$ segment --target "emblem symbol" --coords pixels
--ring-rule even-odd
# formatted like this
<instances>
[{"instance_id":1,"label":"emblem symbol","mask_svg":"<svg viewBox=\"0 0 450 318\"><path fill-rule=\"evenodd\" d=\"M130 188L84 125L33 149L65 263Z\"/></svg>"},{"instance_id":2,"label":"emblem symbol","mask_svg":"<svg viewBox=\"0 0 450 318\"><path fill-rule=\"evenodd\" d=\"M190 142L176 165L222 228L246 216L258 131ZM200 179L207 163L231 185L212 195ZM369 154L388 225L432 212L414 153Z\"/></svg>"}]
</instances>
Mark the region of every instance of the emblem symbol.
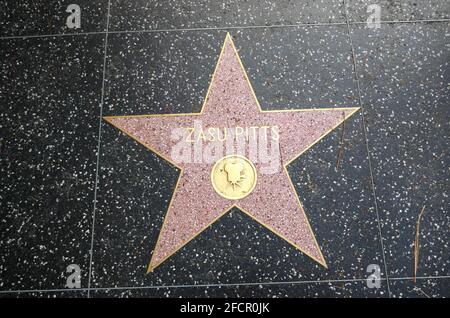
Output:
<instances>
[{"instance_id":1,"label":"emblem symbol","mask_svg":"<svg viewBox=\"0 0 450 318\"><path fill-rule=\"evenodd\" d=\"M256 168L250 160L242 156L236 155L231 155L222 158L216 162L212 169L211 176L211 180L213 187L218 194L225 198L235 200L243 198L250 194L256 185Z\"/></svg>"},{"instance_id":2,"label":"emblem symbol","mask_svg":"<svg viewBox=\"0 0 450 318\"><path fill-rule=\"evenodd\" d=\"M245 174L243 169L243 165L239 162L231 162L233 163L229 163L225 164L224 169L227 173L227 177L228 181L233 187L233 189L237 186L241 187L241 183L245 178Z\"/></svg>"}]
</instances>

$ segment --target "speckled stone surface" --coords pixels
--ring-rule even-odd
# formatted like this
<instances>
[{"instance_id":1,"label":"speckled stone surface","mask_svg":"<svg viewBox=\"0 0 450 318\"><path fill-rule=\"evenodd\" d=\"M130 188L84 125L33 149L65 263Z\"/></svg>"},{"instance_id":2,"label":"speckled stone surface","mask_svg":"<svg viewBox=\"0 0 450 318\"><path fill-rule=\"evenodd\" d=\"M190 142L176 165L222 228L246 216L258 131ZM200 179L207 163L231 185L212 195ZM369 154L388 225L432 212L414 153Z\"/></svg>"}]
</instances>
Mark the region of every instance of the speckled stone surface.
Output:
<instances>
[{"instance_id":1,"label":"speckled stone surface","mask_svg":"<svg viewBox=\"0 0 450 318\"><path fill-rule=\"evenodd\" d=\"M360 27L352 27L352 35L358 62L363 103L367 116L368 138L372 156L374 177L385 245L388 272L391 277L408 277L413 275L413 248L418 216L423 206L426 205L420 227L420 260L417 276L437 276L450 274L449 241L450 218L449 209L450 203L448 189L450 178L448 159L450 104L450 29L448 23L437 24L395 25L386 25L380 30L375 31Z\"/></svg>"},{"instance_id":2,"label":"speckled stone surface","mask_svg":"<svg viewBox=\"0 0 450 318\"><path fill-rule=\"evenodd\" d=\"M51 34L97 32L106 30L106 18L107 14L108 0L81 0L71 1L53 0L49 1L39 0L23 0L19 1L2 1L0 13L0 36L45 35ZM70 13L65 12L70 4L76 4L80 6L81 12L81 24L80 28L72 29L67 27L66 20Z\"/></svg>"},{"instance_id":3,"label":"speckled stone surface","mask_svg":"<svg viewBox=\"0 0 450 318\"><path fill-rule=\"evenodd\" d=\"M0 298L10 298L8 299L17 298L46 298L50 299L57 298L87 298L87 291L77 290L68 290L66 291L38 291L34 292L30 291L18 292L12 292L0 293Z\"/></svg>"},{"instance_id":4,"label":"speckled stone surface","mask_svg":"<svg viewBox=\"0 0 450 318\"><path fill-rule=\"evenodd\" d=\"M324 107L356 107L358 96L352 65L350 45L346 26L313 26L297 28L268 28L248 30L233 30L232 35L262 109L278 109ZM131 114L178 113L199 112L208 88L208 84L219 54L226 31L196 31L194 32L170 32L135 34L110 34L109 39L106 93L104 115ZM240 50L240 46L245 46L245 50Z\"/></svg>"},{"instance_id":5,"label":"speckled stone surface","mask_svg":"<svg viewBox=\"0 0 450 318\"><path fill-rule=\"evenodd\" d=\"M367 7L372 4L378 4L381 9L381 21L405 21L422 20L445 19L450 19L450 2L446 0L429 0L425 1L415 0L380 0L376 1L368 0L346 0L349 22L366 22L370 14L367 11Z\"/></svg>"},{"instance_id":6,"label":"speckled stone surface","mask_svg":"<svg viewBox=\"0 0 450 318\"><path fill-rule=\"evenodd\" d=\"M95 175L99 108L101 92L103 49L103 36L71 36L62 38L2 40L0 46L2 61L0 92L0 136L1 148L0 169L0 208L1 212L0 235L0 290L64 288L66 281L66 266L76 263L81 267L83 282L87 283L89 263L90 233Z\"/></svg>"},{"instance_id":7,"label":"speckled stone surface","mask_svg":"<svg viewBox=\"0 0 450 318\"><path fill-rule=\"evenodd\" d=\"M349 298L353 297L360 298L383 298L387 296L386 288L372 289L368 288L364 281L354 281L350 282L319 282L315 283L279 284L258 285L218 286L187 287L177 288L154 288L130 290L131 289L103 290L91 291L93 297L150 298L167 298L171 297L182 298L209 298L213 297L236 298L315 298L319 297L324 298Z\"/></svg>"},{"instance_id":8,"label":"speckled stone surface","mask_svg":"<svg viewBox=\"0 0 450 318\"><path fill-rule=\"evenodd\" d=\"M108 1L26 1L4 1L0 15L0 212L0 297L87 297L87 289L64 291L69 263L81 265L81 288L87 288L91 263L92 269L90 296L105 297L287 297L387 297L435 297L449 297L449 261L448 166L450 53L449 22L383 23L378 31L366 28L367 7L372 1L361 0L283 1L227 1L226 5L210 1L111 1L107 52L105 47ZM363 128L363 117L360 111L288 166L288 171L328 265L327 270L240 211L233 209L150 274L145 273L180 171L103 121L100 136L98 140L101 98L104 93L103 115L182 113L199 112L227 30L231 33L263 110L321 107L360 107L352 53L353 43L367 131L368 150ZM382 21L414 21L424 19L450 19L449 1L380 0ZM413 284L413 245L417 216L426 204L420 231L420 254L417 283ZM81 29L66 28L67 4L78 3L82 9ZM369 264L380 265L382 280L380 289L368 288L365 281ZM94 196L99 148L97 204L93 223ZM380 220L378 223L370 172L373 173ZM289 26L285 25L334 23L326 26ZM106 60L104 90L102 86L104 56ZM384 265L380 234L383 238L386 261ZM92 264L90 260L91 238L93 242ZM373 162L370 171L367 149ZM346 23L346 12L350 25L350 35Z\"/></svg>"},{"instance_id":9,"label":"speckled stone surface","mask_svg":"<svg viewBox=\"0 0 450 318\"><path fill-rule=\"evenodd\" d=\"M424 278L418 279L415 283L411 280L393 280L390 282L392 297L397 298L450 298L450 278L446 278L438 278L434 279L430 278Z\"/></svg>"},{"instance_id":10,"label":"speckled stone surface","mask_svg":"<svg viewBox=\"0 0 450 318\"><path fill-rule=\"evenodd\" d=\"M117 0L112 0L111 21L111 30L137 30L160 29L208 28L215 27L258 26L307 23L345 22L345 13L343 9L343 0L294 1L284 0L256 0L244 1L234 0L223 2L207 0L182 0L155 1L139 0L135 1Z\"/></svg>"}]
</instances>

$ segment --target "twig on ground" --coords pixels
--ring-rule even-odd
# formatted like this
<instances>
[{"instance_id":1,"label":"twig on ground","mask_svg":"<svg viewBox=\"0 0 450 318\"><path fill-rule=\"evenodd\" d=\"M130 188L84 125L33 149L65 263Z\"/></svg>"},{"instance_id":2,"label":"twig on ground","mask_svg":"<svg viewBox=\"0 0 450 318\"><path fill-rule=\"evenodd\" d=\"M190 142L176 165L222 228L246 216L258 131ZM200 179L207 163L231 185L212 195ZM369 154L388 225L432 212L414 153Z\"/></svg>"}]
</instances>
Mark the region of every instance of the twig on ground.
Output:
<instances>
[{"instance_id":1,"label":"twig on ground","mask_svg":"<svg viewBox=\"0 0 450 318\"><path fill-rule=\"evenodd\" d=\"M414 245L414 270L413 279L414 283L416 283L416 279L417 271L419 263L419 252L420 246L419 241L420 223L426 206L424 205L422 208L421 212L419 214L418 219L416 225L416 229Z\"/></svg>"}]
</instances>

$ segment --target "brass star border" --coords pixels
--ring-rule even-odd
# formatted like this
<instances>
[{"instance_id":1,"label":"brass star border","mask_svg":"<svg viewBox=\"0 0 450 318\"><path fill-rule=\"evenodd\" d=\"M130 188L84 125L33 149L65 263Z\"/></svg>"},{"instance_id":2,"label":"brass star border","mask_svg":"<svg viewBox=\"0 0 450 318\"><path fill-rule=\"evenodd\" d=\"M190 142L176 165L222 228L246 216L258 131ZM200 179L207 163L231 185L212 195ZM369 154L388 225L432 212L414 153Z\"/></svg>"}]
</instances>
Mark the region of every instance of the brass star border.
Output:
<instances>
[{"instance_id":1,"label":"brass star border","mask_svg":"<svg viewBox=\"0 0 450 318\"><path fill-rule=\"evenodd\" d=\"M149 118L156 117L183 116L198 116L204 114L204 109L210 95L212 85L216 76L219 64L223 56L226 43L228 40L231 44L247 83L249 87L253 98L261 113L305 112L311 112L316 111L321 112L329 110L340 110L348 112L337 123L304 149L285 164L283 166L284 173L288 176L289 183L295 196L300 209L304 212L307 225L312 234L315 245L320 253L321 259L315 257L270 226L255 218L252 214L241 207L237 204L233 204L204 226L175 250L153 265L151 259L147 269L147 273L151 272L201 233L233 208L237 208L261 225L277 235L327 269L327 264L316 239L296 190L287 169L287 166L320 141L327 135L360 109L360 107L342 108L323 108L301 109L262 110L250 81L240 58L237 50L229 33L227 33L211 79L208 88L205 98L202 105L201 111L197 113L185 113L163 114L141 115L115 116L105 116L103 119L123 132L137 142L167 161L180 170L174 190L170 200L164 220L156 243L155 248L152 252L152 259L161 238L163 230L166 225L167 217L173 202L173 198L179 187L180 179L184 172L184 168L180 166L168 157L137 138L128 131L118 126L114 123L114 119L119 118L138 118L145 117Z\"/></svg>"}]
</instances>

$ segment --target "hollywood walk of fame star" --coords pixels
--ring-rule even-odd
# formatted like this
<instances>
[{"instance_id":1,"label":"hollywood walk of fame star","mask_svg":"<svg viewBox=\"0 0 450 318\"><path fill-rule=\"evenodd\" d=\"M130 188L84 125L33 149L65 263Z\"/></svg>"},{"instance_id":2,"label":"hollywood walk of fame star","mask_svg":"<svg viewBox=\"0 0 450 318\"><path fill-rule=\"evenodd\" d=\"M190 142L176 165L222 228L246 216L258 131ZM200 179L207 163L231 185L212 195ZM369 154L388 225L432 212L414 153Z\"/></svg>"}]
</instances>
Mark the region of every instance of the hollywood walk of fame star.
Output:
<instances>
[{"instance_id":1,"label":"hollywood walk of fame star","mask_svg":"<svg viewBox=\"0 0 450 318\"><path fill-rule=\"evenodd\" d=\"M320 264L327 268L326 263L288 173L286 166L316 143L360 108L321 108L293 110L262 111L242 64L230 35L227 34L200 113L156 115L137 115L104 117L106 121L173 164L181 170L155 247L148 268L149 272L153 270L227 212L234 206L282 238ZM179 141L173 139L173 132L182 127L195 127L199 120L206 131L210 127L277 127L278 145L280 169L270 173L261 173L264 168L262 162L252 162L244 157L243 161L227 163L230 171L235 174L233 190L228 189L229 196L219 193L211 175L213 167L218 161L212 162L199 160L192 162L176 162L173 158L173 149ZM242 170L245 165L249 167L247 171L251 178L253 165L256 172L254 183L247 186L245 195L233 196L232 192L242 184L254 180L238 174L233 165ZM208 141L205 135L195 139L193 143ZM223 174L225 169L220 170Z\"/></svg>"}]
</instances>

